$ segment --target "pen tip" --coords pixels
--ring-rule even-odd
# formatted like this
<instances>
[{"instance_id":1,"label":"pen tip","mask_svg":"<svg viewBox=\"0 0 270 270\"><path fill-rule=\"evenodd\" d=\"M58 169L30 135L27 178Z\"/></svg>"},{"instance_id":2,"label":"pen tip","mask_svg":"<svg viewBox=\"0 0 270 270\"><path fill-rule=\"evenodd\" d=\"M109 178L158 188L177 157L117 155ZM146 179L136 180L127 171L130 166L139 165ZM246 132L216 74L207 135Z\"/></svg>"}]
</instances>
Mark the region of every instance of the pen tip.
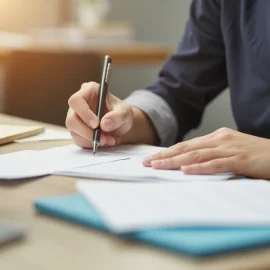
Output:
<instances>
[{"instance_id":1,"label":"pen tip","mask_svg":"<svg viewBox=\"0 0 270 270\"><path fill-rule=\"evenodd\" d=\"M95 141L93 145L93 156L95 156L98 148L99 143L98 143Z\"/></svg>"}]
</instances>

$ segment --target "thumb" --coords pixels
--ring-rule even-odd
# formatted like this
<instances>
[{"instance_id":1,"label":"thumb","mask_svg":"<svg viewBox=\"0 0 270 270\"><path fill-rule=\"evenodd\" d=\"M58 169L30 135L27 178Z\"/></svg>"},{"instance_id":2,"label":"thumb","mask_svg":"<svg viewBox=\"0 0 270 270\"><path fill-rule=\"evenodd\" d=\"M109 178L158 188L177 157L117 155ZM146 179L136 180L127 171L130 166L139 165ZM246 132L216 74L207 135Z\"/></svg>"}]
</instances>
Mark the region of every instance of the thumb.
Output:
<instances>
[{"instance_id":1,"label":"thumb","mask_svg":"<svg viewBox=\"0 0 270 270\"><path fill-rule=\"evenodd\" d=\"M101 125L101 129L105 132L111 132L119 128L125 124L129 123L127 122L132 122L132 116L133 112L131 107L121 102L122 103L114 107L114 109L106 114L103 118L100 125Z\"/></svg>"}]
</instances>

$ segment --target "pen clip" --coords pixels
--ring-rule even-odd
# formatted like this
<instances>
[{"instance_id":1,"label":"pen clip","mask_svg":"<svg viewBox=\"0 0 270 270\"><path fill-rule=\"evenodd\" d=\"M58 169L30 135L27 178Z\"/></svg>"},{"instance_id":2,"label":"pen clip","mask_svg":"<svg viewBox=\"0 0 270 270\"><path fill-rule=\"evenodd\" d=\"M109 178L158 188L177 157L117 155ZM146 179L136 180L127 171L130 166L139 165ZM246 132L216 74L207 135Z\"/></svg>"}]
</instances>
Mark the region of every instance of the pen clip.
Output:
<instances>
[{"instance_id":1,"label":"pen clip","mask_svg":"<svg viewBox=\"0 0 270 270\"><path fill-rule=\"evenodd\" d=\"M107 71L105 81L108 85L109 83L109 81L111 73L111 63L109 63L107 69Z\"/></svg>"}]
</instances>

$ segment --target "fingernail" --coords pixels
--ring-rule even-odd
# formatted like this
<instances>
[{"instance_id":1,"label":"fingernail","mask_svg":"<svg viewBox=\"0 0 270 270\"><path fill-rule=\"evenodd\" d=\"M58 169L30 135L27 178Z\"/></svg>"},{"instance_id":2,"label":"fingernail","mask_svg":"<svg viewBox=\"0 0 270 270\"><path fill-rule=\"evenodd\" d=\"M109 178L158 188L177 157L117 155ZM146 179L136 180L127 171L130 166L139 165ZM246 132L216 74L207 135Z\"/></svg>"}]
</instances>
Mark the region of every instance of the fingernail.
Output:
<instances>
[{"instance_id":1,"label":"fingernail","mask_svg":"<svg viewBox=\"0 0 270 270\"><path fill-rule=\"evenodd\" d=\"M89 121L90 128L91 126L93 129L97 128L98 124L96 120L92 119Z\"/></svg>"},{"instance_id":2,"label":"fingernail","mask_svg":"<svg viewBox=\"0 0 270 270\"><path fill-rule=\"evenodd\" d=\"M152 167L161 168L164 166L164 160L155 160L157 161L152 161L151 163Z\"/></svg>"},{"instance_id":3,"label":"fingernail","mask_svg":"<svg viewBox=\"0 0 270 270\"><path fill-rule=\"evenodd\" d=\"M185 174L189 174L190 173L192 168L189 166L181 166L181 168L180 168L183 173Z\"/></svg>"},{"instance_id":4,"label":"fingernail","mask_svg":"<svg viewBox=\"0 0 270 270\"><path fill-rule=\"evenodd\" d=\"M153 159L153 157L151 156L149 156L143 159L143 163L148 164L150 164Z\"/></svg>"},{"instance_id":5,"label":"fingernail","mask_svg":"<svg viewBox=\"0 0 270 270\"><path fill-rule=\"evenodd\" d=\"M106 129L106 131L111 131L113 128L113 122L111 120L107 119L106 118L103 122L103 124Z\"/></svg>"},{"instance_id":6,"label":"fingernail","mask_svg":"<svg viewBox=\"0 0 270 270\"><path fill-rule=\"evenodd\" d=\"M180 169L182 171L186 170L188 167L189 166L181 166Z\"/></svg>"}]
</instances>

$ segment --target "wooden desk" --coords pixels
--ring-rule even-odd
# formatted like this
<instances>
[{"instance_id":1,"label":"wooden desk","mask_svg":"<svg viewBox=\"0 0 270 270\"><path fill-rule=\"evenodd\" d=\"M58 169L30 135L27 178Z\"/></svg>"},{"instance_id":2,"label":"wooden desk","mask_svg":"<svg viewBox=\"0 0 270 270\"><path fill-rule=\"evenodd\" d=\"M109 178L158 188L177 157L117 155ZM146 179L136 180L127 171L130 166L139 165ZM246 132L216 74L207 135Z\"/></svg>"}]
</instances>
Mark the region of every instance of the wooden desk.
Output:
<instances>
[{"instance_id":1,"label":"wooden desk","mask_svg":"<svg viewBox=\"0 0 270 270\"><path fill-rule=\"evenodd\" d=\"M0 249L0 269L17 270L59 270L63 269L70 270L108 269L123 270L143 269L154 270L164 269L177 270L182 269L187 270L194 269L206 270L260 269L270 269L270 249L258 250L254 252L242 253L202 260L191 259L177 254L173 254L139 244L130 242L93 230L59 220L37 214L33 207L33 202L40 197L72 194L76 193L75 186L75 178L51 176L28 181L24 181L20 184L6 185L0 184L0 219L6 219L24 222L28 229L27 237L21 241ZM0 154L27 149L43 149L72 143L70 142L45 142L33 143L11 144L0 147ZM0 123L34 124L36 122L0 115Z\"/></svg>"},{"instance_id":2,"label":"wooden desk","mask_svg":"<svg viewBox=\"0 0 270 270\"><path fill-rule=\"evenodd\" d=\"M61 44L47 45L40 45L34 44L20 48L14 49L4 46L0 44L0 65L10 53L15 50L39 51L40 52L65 52L63 53L71 52L92 53L100 54L102 57L106 54L111 55L114 61L114 64L119 65L153 64L161 63L165 61L169 54L171 50L166 46L158 45L139 42L131 42L124 44L115 44L99 45L85 46L75 47Z\"/></svg>"}]
</instances>

